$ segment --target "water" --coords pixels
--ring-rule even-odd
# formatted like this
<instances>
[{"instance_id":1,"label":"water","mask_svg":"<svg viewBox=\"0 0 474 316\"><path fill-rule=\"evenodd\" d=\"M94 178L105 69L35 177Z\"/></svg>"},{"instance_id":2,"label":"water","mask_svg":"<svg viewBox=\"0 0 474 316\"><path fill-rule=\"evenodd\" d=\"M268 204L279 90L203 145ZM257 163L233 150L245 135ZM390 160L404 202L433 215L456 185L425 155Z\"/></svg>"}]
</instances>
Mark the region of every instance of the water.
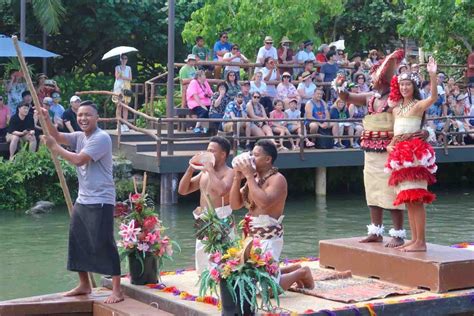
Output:
<instances>
[{"instance_id":1,"label":"water","mask_svg":"<svg viewBox=\"0 0 474 316\"><path fill-rule=\"evenodd\" d=\"M0 300L31 296L68 290L77 283L76 274L66 271L68 212L62 209L37 218L24 215L0 214ZM365 234L365 227L369 222L368 212L363 196L341 196L329 196L326 200L319 200L312 197L290 199L287 204L284 223L285 227L285 245L282 256L293 258L304 256L318 256L318 240L355 236ZM448 245L464 241L474 241L474 189L450 193L438 193L438 202L428 208L428 219L427 236L429 242ZM165 262L165 270L171 270L193 266L194 245L192 211L195 205L188 202L172 207L163 207L160 211L164 225L169 228L168 232L171 237L178 241L182 248L182 253L175 255L175 262ZM240 210L237 217L242 217L244 213ZM391 225L387 214L386 225ZM126 261L121 265L126 272Z\"/></svg>"}]
</instances>

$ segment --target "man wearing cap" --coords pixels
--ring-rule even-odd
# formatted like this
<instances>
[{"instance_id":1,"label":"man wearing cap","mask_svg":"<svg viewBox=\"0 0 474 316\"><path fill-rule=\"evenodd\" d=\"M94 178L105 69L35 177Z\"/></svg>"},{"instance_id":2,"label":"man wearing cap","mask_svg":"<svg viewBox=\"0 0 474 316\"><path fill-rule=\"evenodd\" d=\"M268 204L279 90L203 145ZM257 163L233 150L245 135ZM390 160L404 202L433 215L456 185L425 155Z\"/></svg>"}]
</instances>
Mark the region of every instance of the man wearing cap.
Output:
<instances>
[{"instance_id":1,"label":"man wearing cap","mask_svg":"<svg viewBox=\"0 0 474 316\"><path fill-rule=\"evenodd\" d=\"M70 98L70 106L63 114L62 119L64 123L65 129L64 127L65 132L73 133L73 132L77 131L81 131L81 130L77 122L77 112L81 102L81 99L77 96L75 95Z\"/></svg>"},{"instance_id":2,"label":"man wearing cap","mask_svg":"<svg viewBox=\"0 0 474 316\"><path fill-rule=\"evenodd\" d=\"M196 62L196 56L193 54L189 54L185 60L186 64L180 69L179 74L180 84L182 99L182 105L184 106L186 102L186 91L187 87L195 75L197 70L195 66Z\"/></svg>"},{"instance_id":3,"label":"man wearing cap","mask_svg":"<svg viewBox=\"0 0 474 316\"><path fill-rule=\"evenodd\" d=\"M283 36L282 40L280 42L280 46L277 52L278 56L278 63L281 64L293 64L295 61L295 55L293 49L290 48L292 41L289 40L287 36ZM287 72L293 75L293 69L292 67L286 68L281 67L283 68L280 68L280 72Z\"/></svg>"},{"instance_id":4,"label":"man wearing cap","mask_svg":"<svg viewBox=\"0 0 474 316\"><path fill-rule=\"evenodd\" d=\"M250 81L247 80L246 82L245 80L241 86L241 92L243 96L244 105L245 105L250 101L252 97L250 93L251 84Z\"/></svg>"},{"instance_id":5,"label":"man wearing cap","mask_svg":"<svg viewBox=\"0 0 474 316\"><path fill-rule=\"evenodd\" d=\"M278 60L278 56L276 48L273 45L273 40L271 36L266 36L264 40L264 46L260 47L257 56L256 63L263 64L265 59L268 57L272 57L274 60ZM259 71L262 67L256 67L255 72Z\"/></svg>"},{"instance_id":6,"label":"man wearing cap","mask_svg":"<svg viewBox=\"0 0 474 316\"><path fill-rule=\"evenodd\" d=\"M109 135L97 126L99 117L96 105L90 101L85 101L80 104L77 115L77 120L82 132L61 133L56 130L45 109L41 109L38 115L43 115L50 136L43 136L43 141L52 153L61 157L76 166L79 188L78 194L71 217L69 232L68 255L67 270L78 272L79 278L79 285L70 291L65 293L64 296L88 295L93 291L88 277L88 271L112 276L112 293L105 299L105 303L115 303L123 301L124 297L120 287L121 276L119 255L113 233L114 227L113 215L115 202L115 186L113 178L112 143ZM75 151L68 151L60 145L66 145Z\"/></svg>"},{"instance_id":7,"label":"man wearing cap","mask_svg":"<svg viewBox=\"0 0 474 316\"><path fill-rule=\"evenodd\" d=\"M297 54L296 58L296 62L300 64L303 64L306 60L310 60L314 61L317 59L316 58L312 50L313 50L313 42L310 40L308 40L304 42L304 49Z\"/></svg>"},{"instance_id":8,"label":"man wearing cap","mask_svg":"<svg viewBox=\"0 0 474 316\"><path fill-rule=\"evenodd\" d=\"M223 128L224 132L233 132L234 124L232 120L236 119L247 118L246 108L246 104L244 101L244 97L242 92L238 92L234 100L227 104L223 118L224 120L223 124ZM236 125L239 135L244 132L246 137L251 137L251 126L250 122L237 122ZM246 150L250 150L250 140L247 138L245 148Z\"/></svg>"},{"instance_id":9,"label":"man wearing cap","mask_svg":"<svg viewBox=\"0 0 474 316\"><path fill-rule=\"evenodd\" d=\"M54 113L53 122L58 125L58 130L62 130L64 126L63 120L62 122L62 117L65 111L64 107L59 103L61 101L61 97L59 93L57 92L53 92L51 96L53 100L50 110Z\"/></svg>"},{"instance_id":10,"label":"man wearing cap","mask_svg":"<svg viewBox=\"0 0 474 316\"><path fill-rule=\"evenodd\" d=\"M17 112L10 120L9 125L7 131L6 140L9 144L10 160L13 160L14 155L18 148L18 144L21 140L29 143L29 150L33 152L36 151L36 146L37 144L35 136L35 132L34 121L33 116L29 112L29 104L23 103L17 108Z\"/></svg>"}]
</instances>

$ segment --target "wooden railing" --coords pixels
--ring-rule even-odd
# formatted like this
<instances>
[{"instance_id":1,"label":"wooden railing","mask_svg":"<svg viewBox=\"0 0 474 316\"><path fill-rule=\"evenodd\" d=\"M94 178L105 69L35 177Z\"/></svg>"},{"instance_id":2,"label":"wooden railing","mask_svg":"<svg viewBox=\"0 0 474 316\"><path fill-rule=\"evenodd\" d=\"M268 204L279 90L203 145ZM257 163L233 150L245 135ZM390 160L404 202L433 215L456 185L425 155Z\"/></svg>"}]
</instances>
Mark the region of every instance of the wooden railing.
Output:
<instances>
[{"instance_id":1,"label":"wooden railing","mask_svg":"<svg viewBox=\"0 0 474 316\"><path fill-rule=\"evenodd\" d=\"M163 79L166 79L168 72L165 72L146 81L144 87L145 99L144 103L146 113L153 115L153 111L152 104L155 98L166 98L163 96L159 96L156 90L157 87L162 87L166 86L166 82L159 82ZM196 61L196 67L203 66L237 66L246 70L248 78L252 77L253 72L256 67L262 67L265 65L258 63L242 63L215 61ZM454 68L458 77L457 83L464 87L464 83L460 81L464 78L463 73L467 66L468 65L448 64L439 64L438 67L443 68ZM304 65L296 63L292 64L277 64L275 64L276 69L284 68L282 69L288 68L299 69L304 68ZM214 85L224 81L223 79L208 79L208 82L212 85ZM267 84L274 85L278 85L282 80L273 80L271 81L266 81ZM324 82L317 82L316 86L328 86L332 83ZM340 69L353 69L353 66L340 65ZM185 63L175 63L174 66L179 69L185 65ZM174 77L175 86L179 86L180 82L178 77ZM320 67L322 64L315 61L314 67ZM293 80L292 83L297 85L300 82L297 80ZM422 67L426 67L426 64L418 64ZM242 79L239 83L244 83Z\"/></svg>"},{"instance_id":2,"label":"wooden railing","mask_svg":"<svg viewBox=\"0 0 474 316\"><path fill-rule=\"evenodd\" d=\"M117 105L116 118L100 119L103 120L119 122L126 125L133 130L151 137L156 143L156 153L158 166L160 166L162 157L162 142L167 142L167 155L170 156L174 155L173 143L200 140L208 140L213 136L191 137L162 136L162 131L167 124L172 124L189 122L194 123L198 121L208 123L233 123L233 129L232 135L227 135L231 140L234 153L238 150L239 141L255 141L261 139L284 139L282 140L296 139L300 140L299 154L301 160L305 160L305 149L304 142L306 138L356 139L360 137L353 135L328 135L304 133L300 135L287 135L281 136L277 135L269 136L240 136L237 124L240 122L271 122L275 121L280 122L298 122L302 131L306 131L305 121L322 123L326 122L331 123L337 123L341 122L348 123L360 123L363 119L325 119L325 120L301 118L295 119L259 119L237 118L232 120L216 119L171 118L167 118L153 117L138 111L128 105L118 102ZM126 120L122 119L120 114L123 107L146 120L156 124L156 132L138 127ZM466 135L474 133L469 131L461 132L444 131L436 133L444 136L444 141L443 146L445 155L448 155L448 136L462 134ZM447 116L436 118L429 118L426 120L444 120L444 121L456 119L474 119L474 116ZM120 149L121 135L120 124L117 124L117 145Z\"/></svg>"}]
</instances>

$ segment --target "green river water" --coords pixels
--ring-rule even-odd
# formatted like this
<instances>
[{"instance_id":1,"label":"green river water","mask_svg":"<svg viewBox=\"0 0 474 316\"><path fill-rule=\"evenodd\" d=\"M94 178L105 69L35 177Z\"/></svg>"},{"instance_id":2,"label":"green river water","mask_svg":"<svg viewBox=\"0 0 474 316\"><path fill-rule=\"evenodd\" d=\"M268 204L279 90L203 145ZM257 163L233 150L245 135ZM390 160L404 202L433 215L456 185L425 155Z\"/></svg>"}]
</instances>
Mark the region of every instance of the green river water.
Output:
<instances>
[{"instance_id":1,"label":"green river water","mask_svg":"<svg viewBox=\"0 0 474 316\"><path fill-rule=\"evenodd\" d=\"M66 209L58 209L51 213L36 217L7 213L0 213L0 300L51 293L68 290L77 283L76 274L66 271L68 216ZM285 244L282 257L296 258L303 256L318 256L318 240L362 235L366 233L365 225L369 224L369 215L363 195L332 195L323 200L312 197L289 198L285 214ZM428 208L427 238L429 242L447 245L465 241L474 241L474 190L468 189L451 192L438 192L438 201ZM168 234L179 243L182 249L181 253L175 255L174 262L165 262L164 270L171 270L193 266L193 257L194 247L192 211L195 205L189 202L180 202L179 206L161 207L160 214L164 225L169 228ZM390 228L389 214L386 214L386 226ZM123 272L126 272L126 261L122 262ZM236 216L243 217L243 211L238 211Z\"/></svg>"}]
</instances>

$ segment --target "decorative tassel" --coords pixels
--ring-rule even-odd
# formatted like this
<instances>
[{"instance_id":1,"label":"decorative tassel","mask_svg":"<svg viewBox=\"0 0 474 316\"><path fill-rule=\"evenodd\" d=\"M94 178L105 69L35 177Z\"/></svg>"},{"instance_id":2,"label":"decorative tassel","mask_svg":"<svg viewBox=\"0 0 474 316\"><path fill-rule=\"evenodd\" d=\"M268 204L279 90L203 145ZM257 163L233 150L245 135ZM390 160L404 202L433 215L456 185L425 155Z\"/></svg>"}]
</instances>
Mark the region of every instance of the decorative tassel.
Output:
<instances>
[{"instance_id":1,"label":"decorative tassel","mask_svg":"<svg viewBox=\"0 0 474 316\"><path fill-rule=\"evenodd\" d=\"M418 203L420 202L426 204L430 204L436 199L436 195L430 192L425 189L408 189L400 192L398 194L393 204L395 206L406 203Z\"/></svg>"},{"instance_id":2,"label":"decorative tassel","mask_svg":"<svg viewBox=\"0 0 474 316\"><path fill-rule=\"evenodd\" d=\"M423 180L427 181L428 185L432 185L432 184L436 183L436 177L425 167L417 166L419 167L411 167L398 170L393 170L390 177L389 182L389 186L396 186L400 183L406 181L419 181Z\"/></svg>"},{"instance_id":3,"label":"decorative tassel","mask_svg":"<svg viewBox=\"0 0 474 316\"><path fill-rule=\"evenodd\" d=\"M406 233L406 229L396 230L393 228L389 230L389 235L394 238L395 238L405 239L407 237Z\"/></svg>"},{"instance_id":4,"label":"decorative tassel","mask_svg":"<svg viewBox=\"0 0 474 316\"><path fill-rule=\"evenodd\" d=\"M372 223L369 225L367 225L368 232L368 236L369 235L383 236L384 232L384 226L382 225L376 225Z\"/></svg>"}]
</instances>

